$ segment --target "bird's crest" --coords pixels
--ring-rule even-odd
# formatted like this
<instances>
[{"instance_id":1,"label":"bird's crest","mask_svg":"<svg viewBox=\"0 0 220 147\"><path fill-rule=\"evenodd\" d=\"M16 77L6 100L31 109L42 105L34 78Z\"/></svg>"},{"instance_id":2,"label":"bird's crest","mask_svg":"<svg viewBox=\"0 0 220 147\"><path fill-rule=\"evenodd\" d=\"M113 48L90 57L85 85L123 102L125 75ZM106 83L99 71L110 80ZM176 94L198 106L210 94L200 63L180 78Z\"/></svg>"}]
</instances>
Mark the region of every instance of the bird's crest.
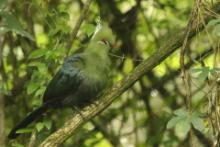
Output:
<instances>
[{"instance_id":1,"label":"bird's crest","mask_svg":"<svg viewBox=\"0 0 220 147\"><path fill-rule=\"evenodd\" d=\"M104 43L107 42L111 45L115 43L115 36L112 31L110 27L109 27L107 23L102 23L104 24L98 23L96 29L96 30L93 36L91 41L95 41L100 42L98 41L103 41Z\"/></svg>"}]
</instances>

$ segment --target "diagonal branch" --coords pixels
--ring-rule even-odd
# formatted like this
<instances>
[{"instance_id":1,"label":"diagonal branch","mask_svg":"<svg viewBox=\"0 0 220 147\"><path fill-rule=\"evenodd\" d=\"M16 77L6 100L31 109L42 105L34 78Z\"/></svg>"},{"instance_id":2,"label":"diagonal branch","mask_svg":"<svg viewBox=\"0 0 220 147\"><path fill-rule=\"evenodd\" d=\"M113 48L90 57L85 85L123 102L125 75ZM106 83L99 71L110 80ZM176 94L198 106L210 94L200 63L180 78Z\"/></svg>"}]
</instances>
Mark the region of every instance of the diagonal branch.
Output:
<instances>
[{"instance_id":1,"label":"diagonal branch","mask_svg":"<svg viewBox=\"0 0 220 147\"><path fill-rule=\"evenodd\" d=\"M112 87L106 90L96 102L96 105L91 104L83 109L81 113L84 117L83 118L78 114L74 116L69 120L65 123L63 127L59 129L48 137L40 146L41 147L58 147L62 143L69 137L74 133L75 133L77 129L90 119L94 117L104 110L115 100L124 92L130 87L141 77L147 72L151 71L151 70L159 64L181 46L184 39L184 31L181 31L175 36L167 41L167 43L153 53L149 58L145 60L140 64L129 74L122 80L118 82ZM196 35L199 29L201 31L204 27L202 23L201 23L197 25L199 26L193 26L189 34L189 39ZM219 12L220 10L219 3L213 11L217 11ZM212 18L208 17L205 19L206 23Z\"/></svg>"}]
</instances>

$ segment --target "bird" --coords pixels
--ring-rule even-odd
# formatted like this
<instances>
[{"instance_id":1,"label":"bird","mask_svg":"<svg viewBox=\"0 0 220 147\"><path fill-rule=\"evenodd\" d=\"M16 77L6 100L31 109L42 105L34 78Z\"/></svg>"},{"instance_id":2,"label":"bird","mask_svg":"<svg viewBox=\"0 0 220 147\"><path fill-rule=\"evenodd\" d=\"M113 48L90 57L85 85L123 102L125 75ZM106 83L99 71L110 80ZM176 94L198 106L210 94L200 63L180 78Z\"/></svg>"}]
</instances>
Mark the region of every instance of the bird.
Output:
<instances>
[{"instance_id":1,"label":"bird","mask_svg":"<svg viewBox=\"0 0 220 147\"><path fill-rule=\"evenodd\" d=\"M35 120L41 116L49 109L59 109L65 107L81 108L93 102L97 95L106 88L109 82L109 74L111 66L111 61L109 55L110 50L115 47L115 42L116 38L111 29L107 24L103 24L102 26L97 28L94 34L88 44L86 48L82 53L78 53L67 57L60 69L58 71L49 83L43 95L43 102L41 106L36 109L28 115L12 129L8 136L9 139L14 139L20 135L17 131L22 128L26 127Z\"/></svg>"}]
</instances>

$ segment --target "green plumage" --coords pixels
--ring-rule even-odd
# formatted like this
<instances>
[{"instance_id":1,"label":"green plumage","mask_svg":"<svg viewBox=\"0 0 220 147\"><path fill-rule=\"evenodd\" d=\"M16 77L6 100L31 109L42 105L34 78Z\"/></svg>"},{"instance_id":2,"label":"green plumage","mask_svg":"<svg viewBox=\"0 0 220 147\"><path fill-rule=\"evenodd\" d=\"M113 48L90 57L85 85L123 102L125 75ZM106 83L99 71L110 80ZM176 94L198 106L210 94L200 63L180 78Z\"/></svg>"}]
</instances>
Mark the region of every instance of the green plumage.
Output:
<instances>
[{"instance_id":1,"label":"green plumage","mask_svg":"<svg viewBox=\"0 0 220 147\"><path fill-rule=\"evenodd\" d=\"M115 41L115 37L112 32L110 28L106 25L105 25L95 33L84 52L82 53L73 55L67 58L61 68L54 77L49 84L44 94L43 99L43 105L34 111L30 114L22 121L15 127L12 130L9 135L9 138L14 138L18 136L16 132L18 129L26 127L30 123L37 118L49 108L59 108L68 106L73 107L80 107L84 106L89 103L91 103L98 93L104 89L108 83L110 68L111 62L108 53Z\"/></svg>"}]
</instances>

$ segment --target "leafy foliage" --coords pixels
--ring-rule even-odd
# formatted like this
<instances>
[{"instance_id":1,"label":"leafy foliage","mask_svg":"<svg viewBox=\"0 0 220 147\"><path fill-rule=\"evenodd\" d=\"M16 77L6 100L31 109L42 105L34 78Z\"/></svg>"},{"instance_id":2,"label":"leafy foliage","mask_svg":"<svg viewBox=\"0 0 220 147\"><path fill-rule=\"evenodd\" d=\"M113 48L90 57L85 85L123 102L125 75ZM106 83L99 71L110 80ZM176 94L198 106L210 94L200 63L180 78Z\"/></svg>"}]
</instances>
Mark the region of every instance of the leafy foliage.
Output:
<instances>
[{"instance_id":1,"label":"leafy foliage","mask_svg":"<svg viewBox=\"0 0 220 147\"><path fill-rule=\"evenodd\" d=\"M4 11L0 11L0 17L1 15L3 19L3 23L0 30L0 33L5 33L9 31L15 32L16 33L22 36L29 38L29 39L34 40L33 36L27 32L23 29L18 21L10 12Z\"/></svg>"},{"instance_id":2,"label":"leafy foliage","mask_svg":"<svg viewBox=\"0 0 220 147\"><path fill-rule=\"evenodd\" d=\"M41 105L44 92L49 82L56 73L66 57L67 52L73 54L83 51L95 30L97 19L108 23L117 37L117 49L111 50L112 71L110 80L114 83L120 80L134 70L136 66L149 57L153 59L152 54L159 49L163 49L165 44L169 41L174 41L179 31L185 28L190 18L190 13L193 7L193 0L180 1L174 0L159 0L155 1L133 0L118 0L105 2L98 0L91 3L90 8L78 32L75 40L70 40L75 24L82 13L83 7L86 1L82 0L74 1L69 0L61 1L56 0L52 1L36 0L12 1L0 0L0 129L4 131L5 137L13 126L35 108ZM218 93L219 65L219 49L220 25L219 12L212 10L208 11L215 1L207 0L198 9L199 18L195 18L196 23L205 23L206 14L214 17L200 34L188 41L186 56L186 69L189 73L189 78L191 94L191 110L184 109L186 98L185 88L181 80L179 60L179 49L151 71L142 77L105 111L83 126L70 138L63 144L64 147L77 146L94 146L98 147L123 146L135 146L139 147L152 146L189 146L190 139L189 131L199 131L193 132L196 146L202 146L206 142L214 142L213 131L214 130L204 114L211 120L215 120L213 109L215 103L211 102ZM36 147L48 136L62 126L73 114L72 109L64 109L52 110L27 128L18 130L24 135L14 141L5 140L6 146L20 147L27 146L33 128L37 130ZM71 41L71 47L66 49L67 43ZM3 119L5 125L3 129L1 125ZM214 53L208 50L214 47ZM1 100L2 94L4 98L4 104ZM3 118L1 112L5 113Z\"/></svg>"},{"instance_id":3,"label":"leafy foliage","mask_svg":"<svg viewBox=\"0 0 220 147\"><path fill-rule=\"evenodd\" d=\"M198 74L197 78L202 81L203 81L208 78L217 79L218 75L217 73L219 72L219 69L217 68L203 67L201 68L195 68L191 70L193 73L197 73Z\"/></svg>"},{"instance_id":4,"label":"leafy foliage","mask_svg":"<svg viewBox=\"0 0 220 147\"><path fill-rule=\"evenodd\" d=\"M191 126L191 124L194 128L200 130L198 131L203 131L205 128L205 124L204 126L203 120L200 113L196 112L191 113L186 111L186 109L182 108L179 109L174 111L175 116L170 119L167 124L167 128L169 129L175 127L175 132L179 134L179 136L184 137L185 137L190 130Z\"/></svg>"},{"instance_id":5,"label":"leafy foliage","mask_svg":"<svg viewBox=\"0 0 220 147\"><path fill-rule=\"evenodd\" d=\"M220 37L220 19L218 18L219 19L214 19L209 22L208 25L209 26L213 26L214 27L213 31L213 35L214 34L219 37Z\"/></svg>"}]
</instances>

